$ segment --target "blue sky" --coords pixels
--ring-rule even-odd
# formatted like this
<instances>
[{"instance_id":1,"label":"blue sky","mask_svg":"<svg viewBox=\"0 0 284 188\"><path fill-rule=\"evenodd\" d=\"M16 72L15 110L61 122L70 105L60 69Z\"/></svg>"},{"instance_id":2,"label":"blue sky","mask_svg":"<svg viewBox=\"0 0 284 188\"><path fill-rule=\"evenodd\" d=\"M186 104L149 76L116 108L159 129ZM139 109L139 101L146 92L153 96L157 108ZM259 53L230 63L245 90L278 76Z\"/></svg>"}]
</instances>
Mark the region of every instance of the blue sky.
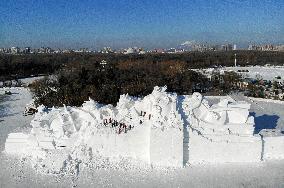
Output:
<instances>
[{"instance_id":1,"label":"blue sky","mask_svg":"<svg viewBox=\"0 0 284 188\"><path fill-rule=\"evenodd\" d=\"M228 42L240 45L246 45L249 43L284 43L284 0L278 0L161 0L64 0L1 0L0 5L0 47L21 46L29 46L36 47L45 46L66 48L70 47L73 48L88 47L96 49L105 46L110 46L114 48L120 48L130 46L138 46L149 48L174 47L186 41L195 40L195 41L213 43L224 43Z\"/></svg>"}]
</instances>

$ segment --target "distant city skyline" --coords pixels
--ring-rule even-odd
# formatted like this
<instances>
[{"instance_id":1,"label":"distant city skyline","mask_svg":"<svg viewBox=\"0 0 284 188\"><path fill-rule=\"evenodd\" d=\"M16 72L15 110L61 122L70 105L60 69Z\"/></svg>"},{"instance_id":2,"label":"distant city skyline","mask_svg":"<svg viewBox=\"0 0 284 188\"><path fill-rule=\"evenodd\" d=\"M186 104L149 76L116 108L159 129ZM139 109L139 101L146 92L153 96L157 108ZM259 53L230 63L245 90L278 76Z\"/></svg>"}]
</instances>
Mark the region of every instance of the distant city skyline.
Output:
<instances>
[{"instance_id":1,"label":"distant city skyline","mask_svg":"<svg viewBox=\"0 0 284 188\"><path fill-rule=\"evenodd\" d=\"M146 49L175 47L187 41L197 41L201 43L218 44L224 44L228 43L235 44L239 47L246 47L250 44L284 44L284 1L272 0L193 0L189 1L181 0L172 1L168 0L145 1L131 0L122 0L118 1L110 0L106 1L96 0L71 0L67 1L59 0L51 0L47 1L41 0L7 0L0 2L0 47L23 46L29 46L36 48L43 46L48 46L54 48L82 48L86 47L94 49L99 49L105 46L109 46L114 49L125 48L131 46L145 47Z\"/></svg>"}]
</instances>

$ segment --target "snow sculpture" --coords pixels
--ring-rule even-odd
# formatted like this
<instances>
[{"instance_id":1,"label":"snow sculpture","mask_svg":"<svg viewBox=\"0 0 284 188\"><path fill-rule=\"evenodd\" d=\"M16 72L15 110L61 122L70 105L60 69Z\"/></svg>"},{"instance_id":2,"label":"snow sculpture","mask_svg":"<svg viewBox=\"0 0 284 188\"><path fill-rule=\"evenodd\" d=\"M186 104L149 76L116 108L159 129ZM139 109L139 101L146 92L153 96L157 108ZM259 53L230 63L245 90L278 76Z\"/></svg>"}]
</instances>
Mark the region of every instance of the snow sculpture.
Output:
<instances>
[{"instance_id":1,"label":"snow sculpture","mask_svg":"<svg viewBox=\"0 0 284 188\"><path fill-rule=\"evenodd\" d=\"M71 164L76 166L77 162L89 164L95 156L106 158L111 161L116 161L122 158L130 158L155 165L181 167L185 162L192 163L215 162L254 162L267 159L284 158L283 147L277 143L284 143L284 136L268 137L263 134L253 136L254 126L254 118L249 115L250 104L243 102L237 102L230 98L224 99L212 106L200 93L195 93L191 96L184 96L180 98L175 94L166 92L166 87L155 87L151 94L142 98L135 98L128 95L121 95L117 105L101 105L90 99L80 107L67 107L47 109L43 106L39 106L34 118L31 122L32 129L30 134L18 133L10 133L6 141L5 150L8 154L29 156L36 159L37 166L44 166L55 169L60 170L63 164Z\"/></svg>"},{"instance_id":2,"label":"snow sculpture","mask_svg":"<svg viewBox=\"0 0 284 188\"><path fill-rule=\"evenodd\" d=\"M230 100L226 99L222 100L217 104L210 106L207 100L202 97L199 93L194 93L189 101L189 113L191 116L190 122L189 143L189 161L193 163L196 162L240 162L261 161L261 155L262 145L260 137L256 137L253 135L254 127L254 118L249 115L250 104L243 102L237 102L232 99Z\"/></svg>"},{"instance_id":3,"label":"snow sculpture","mask_svg":"<svg viewBox=\"0 0 284 188\"><path fill-rule=\"evenodd\" d=\"M183 136L182 135L182 123L181 118L176 109L177 95L166 93L166 87L155 87L153 93L141 99L134 98L127 95L121 95L119 101L115 107L111 105L102 106L92 100L86 101L80 108L74 107L67 107L47 109L42 106L40 106L31 123L32 129L30 135L18 135L10 134L6 142L6 152L11 153L17 153L23 155L30 155L36 158L44 156L53 152L57 154L57 150L76 153L77 148L85 147L89 150L98 155L114 160L122 157L131 158L158 165L167 166L182 166L183 162L182 153ZM21 153L17 152L18 147L29 148L24 150ZM18 136L21 142L13 144ZM40 155L33 154L36 150L41 151Z\"/></svg>"},{"instance_id":4,"label":"snow sculpture","mask_svg":"<svg viewBox=\"0 0 284 188\"><path fill-rule=\"evenodd\" d=\"M192 123L191 127L192 126L203 126L205 129L211 127L212 130L228 131L230 133L243 134L252 135L254 130L254 118L249 115L250 104L241 101L237 103L237 102L232 99L230 100L226 99L222 100L217 104L209 106L208 101L203 98L201 94L195 92L189 102L191 104L189 109L190 113L194 118L199 120L199 123Z\"/></svg>"}]
</instances>

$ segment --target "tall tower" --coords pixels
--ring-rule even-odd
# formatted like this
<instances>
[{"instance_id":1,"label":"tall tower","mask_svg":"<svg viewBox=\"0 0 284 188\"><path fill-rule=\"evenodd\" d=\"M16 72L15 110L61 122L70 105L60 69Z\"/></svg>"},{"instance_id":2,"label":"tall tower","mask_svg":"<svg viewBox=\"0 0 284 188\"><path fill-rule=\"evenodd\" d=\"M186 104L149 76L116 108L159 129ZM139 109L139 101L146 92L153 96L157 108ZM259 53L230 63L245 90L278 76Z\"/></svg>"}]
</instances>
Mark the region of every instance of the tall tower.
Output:
<instances>
[{"instance_id":1,"label":"tall tower","mask_svg":"<svg viewBox=\"0 0 284 188\"><path fill-rule=\"evenodd\" d=\"M235 54L235 67L237 67L237 54Z\"/></svg>"}]
</instances>

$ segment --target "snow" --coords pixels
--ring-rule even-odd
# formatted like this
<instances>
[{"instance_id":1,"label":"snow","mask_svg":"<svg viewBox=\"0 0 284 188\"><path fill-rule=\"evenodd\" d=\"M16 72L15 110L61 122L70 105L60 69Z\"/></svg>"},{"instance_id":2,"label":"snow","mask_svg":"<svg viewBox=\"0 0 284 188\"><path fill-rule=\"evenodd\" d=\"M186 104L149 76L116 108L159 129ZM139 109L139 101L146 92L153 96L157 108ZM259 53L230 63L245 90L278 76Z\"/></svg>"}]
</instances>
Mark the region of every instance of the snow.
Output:
<instances>
[{"instance_id":1,"label":"snow","mask_svg":"<svg viewBox=\"0 0 284 188\"><path fill-rule=\"evenodd\" d=\"M138 160L159 166L167 166L182 167L183 163L183 142L181 118L176 110L176 95L166 93L164 88L160 88L156 87L151 95L149 95L142 99L136 99L132 98L127 95L122 95L116 108L110 105L99 107L97 103L91 100L86 102L81 108L69 107L47 109L41 106L31 123L32 128L31 133L27 139L20 139L16 143L14 137L18 134L10 133L6 142L5 148L5 152L14 154L16 153L36 159L36 163L40 159L45 157L49 150L66 148L67 152L76 153L78 148L83 146L93 154L97 156L102 156L113 161L119 161L124 158L129 158ZM24 148L25 153L21 152L18 148ZM82 160L83 156L78 156L78 160ZM57 158L51 156L50 161Z\"/></svg>"},{"instance_id":2,"label":"snow","mask_svg":"<svg viewBox=\"0 0 284 188\"><path fill-rule=\"evenodd\" d=\"M157 129L153 129L155 130L151 130L150 152L150 158L152 163L160 166L175 167L182 167L183 165L183 132L178 129L168 129L161 131Z\"/></svg>"},{"instance_id":3,"label":"snow","mask_svg":"<svg viewBox=\"0 0 284 188\"><path fill-rule=\"evenodd\" d=\"M0 96L2 96L2 103L0 98L0 125L1 129L0 140L0 150L2 151L4 148L4 144L7 137L7 134L14 130L20 131L19 128L24 127L29 127L32 117L29 116L27 117L22 116L25 105L31 102L32 98L31 94L29 90L25 88L1 88L0 91ZM5 95L5 91L11 91L12 95L10 96Z\"/></svg>"},{"instance_id":4,"label":"snow","mask_svg":"<svg viewBox=\"0 0 284 188\"><path fill-rule=\"evenodd\" d=\"M192 163L205 163L203 162L212 163L217 163L240 162L261 162L261 151L262 151L260 139L250 138L246 138L246 142L236 142L212 141L202 137L190 133L190 144L189 146L190 150L189 155L189 161Z\"/></svg>"},{"instance_id":5,"label":"snow","mask_svg":"<svg viewBox=\"0 0 284 188\"><path fill-rule=\"evenodd\" d=\"M276 159L283 159L284 157L284 143L283 134L282 136L266 137L263 138L264 142L264 154L263 158L267 160Z\"/></svg>"},{"instance_id":6,"label":"snow","mask_svg":"<svg viewBox=\"0 0 284 188\"><path fill-rule=\"evenodd\" d=\"M51 110L35 116L31 124L34 130L33 134L39 136L39 142L45 143L46 139L47 130L34 128L40 125L50 125L54 121L58 121L60 112L64 112L62 118L63 122L54 123L53 127L56 133L53 140L58 147L33 151L30 155L39 157L32 160L23 156L14 158L10 155L0 154L0 161L1 165L0 176L0 187L36 187L40 186L51 187L66 187L66 185L84 187L94 186L99 187L209 187L284 187L284 168L282 153L283 140L281 136L263 137L268 143L264 149L266 153L264 162L252 162L252 155L259 152L259 146L256 141L262 139L255 135L250 135L243 139L245 143L239 144L240 140L237 136L227 135L219 137L214 135L215 140L231 140L229 144L222 142L217 144L204 138L204 143L199 141L203 139L197 132L190 128L188 129L189 139L188 157L190 161L194 155L205 155L208 150L207 158L213 156L216 160L208 161L213 163L205 164L200 160L191 163L186 168L155 167L159 166L168 166L172 164L177 167L184 161L184 143L182 135L186 136L183 124L191 121L189 114L181 113L185 109L180 107L180 101L173 103L178 113L174 117L180 116L175 124L164 120L165 115L163 110L159 113L161 117L156 118L152 112L151 122L146 120L149 116L143 117L143 125L139 124L125 133L117 134L117 130L97 124L94 138L88 129L88 121L83 121L94 117L103 119L107 116L118 115L114 106L103 107L93 101L89 101L92 105L86 105L80 108L69 107ZM18 89L18 94L13 95L0 104L5 104L5 112L0 123L1 146L3 151L5 140L9 134L10 139L19 138L25 139L24 134L31 135L31 128L23 122L31 122L31 117L22 115L25 105L30 102L31 97L27 89ZM253 110L258 106L270 108L266 111L272 114L272 110L283 113L281 105L267 102L263 102L256 104L246 98L247 102L251 104ZM136 99L129 103L123 103L124 98L120 103L129 107L137 102L142 109L146 111L151 108L159 111L160 109L153 106L143 105L142 100ZM121 150L112 152L107 146L96 150L102 153L98 154L92 148L105 145L110 146L109 141L116 143ZM125 156L117 160L112 160L114 153ZM212 138L210 129L203 132L204 136ZM63 136L58 125L64 125L63 134L70 134L69 137ZM106 115L102 116L92 113L93 108ZM261 108L257 108L255 117L261 116ZM88 134L91 140L85 141L77 138L86 138ZM225 161L230 161L235 163L219 163L221 159ZM154 164L153 168L149 167L147 160ZM126 113L122 106L119 114ZM131 121L123 116L119 116L120 119ZM249 159L250 163L238 163ZM96 136L101 136L96 139L95 143L91 143ZM120 140L111 141L112 136ZM201 145L201 147L195 147L194 142ZM45 173L54 174L54 176L46 176ZM175 99L174 95L169 94L171 99ZM150 148L147 153L143 147ZM185 101L191 97L185 95ZM150 102L154 98L145 98ZM252 152L244 152L251 148ZM277 129L283 125L277 124ZM140 117L139 110L136 117ZM19 112L14 115L10 112ZM236 156L241 156L232 158L232 154ZM157 103L161 106L164 102ZM18 132L14 136L12 132ZM236 139L237 143L231 142ZM124 149L130 147L129 151ZM13 111L9 106L14 107ZM87 135L81 137L80 134ZM111 157L103 156L107 154ZM280 114L280 118L284 117ZM43 174L37 172L44 172Z\"/></svg>"},{"instance_id":7,"label":"snow","mask_svg":"<svg viewBox=\"0 0 284 188\"><path fill-rule=\"evenodd\" d=\"M284 81L284 66L250 66L240 67L236 66L238 67L222 67L216 68L196 69L191 69L198 72L199 72L203 74L209 78L211 78L213 73L218 73L222 74L226 71L231 71L235 72L239 74L244 78L260 79L273 81L275 80L279 81L283 83ZM279 76L282 78L278 79L277 79L275 78Z\"/></svg>"},{"instance_id":8,"label":"snow","mask_svg":"<svg viewBox=\"0 0 284 188\"><path fill-rule=\"evenodd\" d=\"M234 71L240 73L238 70L247 70L250 72L241 72L241 74L243 74L248 78L255 78L253 79L260 77L265 80L274 80L276 76L281 76L282 81L283 81L284 71L284 67L282 66L249 66L247 67L225 67L224 70L230 71Z\"/></svg>"},{"instance_id":9,"label":"snow","mask_svg":"<svg viewBox=\"0 0 284 188\"><path fill-rule=\"evenodd\" d=\"M21 79L20 80L24 86L28 86L29 84L33 82L44 78L46 76L38 76L34 77L30 77Z\"/></svg>"},{"instance_id":10,"label":"snow","mask_svg":"<svg viewBox=\"0 0 284 188\"><path fill-rule=\"evenodd\" d=\"M32 130L29 136L10 133L5 145L5 152L12 154L17 153L31 158L35 161L35 165L39 164L49 167L43 163L49 151L65 148L68 158L62 161L63 166L70 158L81 163L89 163L89 157L86 162L85 152L91 158L101 157L106 158L116 163L126 158L157 166L174 167L181 167L186 163L199 163L252 162L259 162L266 159L275 158L283 158L281 146L272 147L265 144L273 145L283 141L284 135L277 138L270 138L267 142L259 135L254 135L254 117L249 114L250 104L244 101L237 102L231 98L225 98L210 106L208 100L199 93L195 93L191 96L186 96L180 107L177 95L166 92L166 87L155 87L151 94L141 99L133 98L127 95L122 95L116 107L111 105L101 106L91 99L83 104L81 108L71 107L56 108L48 109L41 106L31 122ZM83 147L84 151L72 157L72 153L78 153ZM184 129L188 129L188 136L184 136ZM58 160L51 155L48 160ZM264 152L269 151L269 156ZM189 122L188 126L183 122ZM182 112L183 116L178 111Z\"/></svg>"},{"instance_id":11,"label":"snow","mask_svg":"<svg viewBox=\"0 0 284 188\"><path fill-rule=\"evenodd\" d=\"M271 99L258 98L252 97L248 97L249 100L253 101L264 102L275 103L284 105L284 101Z\"/></svg>"},{"instance_id":12,"label":"snow","mask_svg":"<svg viewBox=\"0 0 284 188\"><path fill-rule=\"evenodd\" d=\"M190 123L189 138L189 163L214 163L237 162L258 162L261 160L262 144L260 137L253 135L254 127L253 129L254 124L253 117L249 116L249 112L250 104L245 102L238 102L238 103L231 98L225 98L218 103L210 106L208 101L199 94L194 93L192 97L187 100L190 105L185 106L186 111L187 111Z\"/></svg>"}]
</instances>

